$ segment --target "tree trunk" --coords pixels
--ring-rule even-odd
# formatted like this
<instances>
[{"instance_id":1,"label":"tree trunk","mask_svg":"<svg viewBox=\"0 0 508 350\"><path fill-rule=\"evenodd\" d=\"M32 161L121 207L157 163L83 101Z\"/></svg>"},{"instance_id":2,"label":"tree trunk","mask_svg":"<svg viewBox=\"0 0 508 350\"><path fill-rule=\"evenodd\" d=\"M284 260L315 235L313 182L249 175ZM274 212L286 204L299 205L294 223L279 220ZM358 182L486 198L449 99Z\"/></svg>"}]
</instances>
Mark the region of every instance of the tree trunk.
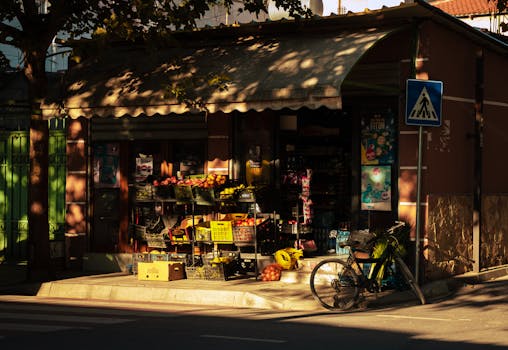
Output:
<instances>
[{"instance_id":1,"label":"tree trunk","mask_svg":"<svg viewBox=\"0 0 508 350\"><path fill-rule=\"evenodd\" d=\"M49 131L47 121L40 119L35 113L31 116L30 125L30 154L29 197L28 219L29 229L29 251L28 276L30 280L47 280L51 278L52 274L50 267L49 242L48 203L48 149Z\"/></svg>"},{"instance_id":2,"label":"tree trunk","mask_svg":"<svg viewBox=\"0 0 508 350\"><path fill-rule=\"evenodd\" d=\"M28 186L28 224L29 228L28 239L28 279L40 281L49 280L53 275L51 269L49 249L48 197L49 133L48 122L43 120L41 108L41 98L45 96L47 81L45 70L45 48L25 53L25 65L24 72L27 79L29 90L29 102L31 107L30 124L30 166Z\"/></svg>"}]
</instances>

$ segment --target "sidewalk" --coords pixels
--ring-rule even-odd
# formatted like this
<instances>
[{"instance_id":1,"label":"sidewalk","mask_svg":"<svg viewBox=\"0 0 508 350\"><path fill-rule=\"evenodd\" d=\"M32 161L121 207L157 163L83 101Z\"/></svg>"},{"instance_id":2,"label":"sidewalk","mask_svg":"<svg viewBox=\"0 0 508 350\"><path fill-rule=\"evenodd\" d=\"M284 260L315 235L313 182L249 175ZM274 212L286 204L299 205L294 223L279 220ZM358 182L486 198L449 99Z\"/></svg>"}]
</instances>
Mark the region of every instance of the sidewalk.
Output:
<instances>
[{"instance_id":1,"label":"sidewalk","mask_svg":"<svg viewBox=\"0 0 508 350\"><path fill-rule=\"evenodd\" d=\"M325 311L313 298L307 283L289 283L281 281L273 282L261 282L252 278L223 281L197 280L186 279L167 282L153 281L139 281L135 275L120 273L113 273L69 278L43 283L36 292L37 297L63 298L144 303L178 303L198 305L211 305L279 310ZM421 286L428 299L443 298L451 296L456 290L479 277L470 275L456 277L451 279L437 281ZM402 303L419 303L409 291L400 292L394 291L387 291L376 296L372 295L367 295L365 307L391 305ZM488 279L488 274L484 273L482 277L484 281ZM508 274L508 268L504 268L504 275ZM499 270L495 270L494 275L500 275Z\"/></svg>"},{"instance_id":2,"label":"sidewalk","mask_svg":"<svg viewBox=\"0 0 508 350\"><path fill-rule=\"evenodd\" d=\"M121 273L102 274L65 278L36 285L22 284L17 285L17 290L28 294L32 291L37 297L63 298L140 303L177 303L199 305L215 305L229 307L254 308L277 310L326 311L313 298L307 281L300 281L288 275L292 272L287 270L287 276L283 276L282 281L264 282L249 278L221 281L185 279L166 282L158 281L139 281L136 275ZM458 290L464 286L485 282L492 278L506 278L508 274L508 266L498 268L478 274L468 274L444 280L435 281L422 286L422 290L431 303L433 299L450 297ZM394 305L402 303L410 303L419 304L411 292L386 291L375 296L367 294L363 307L372 307ZM3 286L0 290L0 294L10 294L8 286ZM16 289L11 286L11 292Z\"/></svg>"}]
</instances>

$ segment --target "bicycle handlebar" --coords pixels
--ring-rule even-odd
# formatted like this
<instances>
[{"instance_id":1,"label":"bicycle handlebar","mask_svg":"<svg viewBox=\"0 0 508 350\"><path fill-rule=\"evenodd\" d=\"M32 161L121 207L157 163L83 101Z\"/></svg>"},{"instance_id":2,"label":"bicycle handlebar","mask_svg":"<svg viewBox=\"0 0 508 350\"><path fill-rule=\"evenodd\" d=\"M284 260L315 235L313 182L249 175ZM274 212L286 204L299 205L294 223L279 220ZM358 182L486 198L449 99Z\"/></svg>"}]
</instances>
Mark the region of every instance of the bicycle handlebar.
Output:
<instances>
[{"instance_id":1,"label":"bicycle handlebar","mask_svg":"<svg viewBox=\"0 0 508 350\"><path fill-rule=\"evenodd\" d=\"M399 244L397 237L395 237L394 232L399 228L406 226L406 223L402 221L395 221L395 225L394 225L383 231L380 235L374 236L365 243L373 243L377 241L381 238L384 237L389 239L392 241L394 240ZM339 243L340 247L348 247L346 246L352 247L358 249L358 245L362 242L356 241L352 241L348 239L347 241Z\"/></svg>"}]
</instances>

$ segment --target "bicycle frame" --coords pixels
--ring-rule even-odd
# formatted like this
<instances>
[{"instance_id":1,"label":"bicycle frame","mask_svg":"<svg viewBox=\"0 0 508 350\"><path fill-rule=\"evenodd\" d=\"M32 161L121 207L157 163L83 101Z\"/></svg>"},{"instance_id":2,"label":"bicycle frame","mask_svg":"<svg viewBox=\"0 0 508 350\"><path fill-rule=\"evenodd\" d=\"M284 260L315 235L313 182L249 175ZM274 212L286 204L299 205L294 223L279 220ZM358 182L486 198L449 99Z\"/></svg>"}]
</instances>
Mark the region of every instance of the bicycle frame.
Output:
<instances>
[{"instance_id":1,"label":"bicycle frame","mask_svg":"<svg viewBox=\"0 0 508 350\"><path fill-rule=\"evenodd\" d=\"M387 262L391 262L395 258L396 254L395 250L392 244L387 244L386 248L381 256L377 258L371 258L373 257L366 258L356 257L354 252L367 252L361 249L356 249L350 246L350 252L347 261L348 265L352 266L359 278L360 282L360 287L365 288L370 292L375 292L374 288L379 290L379 286L377 284L377 278L378 274L381 269ZM364 270L359 264L367 264L365 263L376 264L369 269L368 275L365 274Z\"/></svg>"},{"instance_id":2,"label":"bicycle frame","mask_svg":"<svg viewBox=\"0 0 508 350\"><path fill-rule=\"evenodd\" d=\"M353 251L348 258L348 265L352 266L359 278L360 282L360 287L365 288L370 291L371 291L373 284L377 284L375 277L381 268L382 264L386 259L382 257L378 258L359 258L355 257ZM367 276L361 265L359 265L365 263L375 263L374 267L369 270L369 274Z\"/></svg>"},{"instance_id":3,"label":"bicycle frame","mask_svg":"<svg viewBox=\"0 0 508 350\"><path fill-rule=\"evenodd\" d=\"M349 256L345 260L339 257L326 258L315 265L310 276L310 286L313 297L324 307L331 310L347 310L359 304L359 297L362 292L377 293L382 291L382 287L385 286L385 272L389 272L386 281L386 286L398 288L409 287L420 301L422 305L426 303L425 296L415 280L410 270L402 259L401 252L405 249L400 240L405 238L406 231L395 231L407 225L402 222L396 222L397 224L384 231L381 235L374 234L370 240L365 241L361 235L351 237L345 242L341 242L341 247L350 246ZM375 243L375 254L380 256L375 258L358 256L357 252L367 252L363 247L370 246L370 243ZM368 271L360 265L367 263L373 264Z\"/></svg>"}]
</instances>

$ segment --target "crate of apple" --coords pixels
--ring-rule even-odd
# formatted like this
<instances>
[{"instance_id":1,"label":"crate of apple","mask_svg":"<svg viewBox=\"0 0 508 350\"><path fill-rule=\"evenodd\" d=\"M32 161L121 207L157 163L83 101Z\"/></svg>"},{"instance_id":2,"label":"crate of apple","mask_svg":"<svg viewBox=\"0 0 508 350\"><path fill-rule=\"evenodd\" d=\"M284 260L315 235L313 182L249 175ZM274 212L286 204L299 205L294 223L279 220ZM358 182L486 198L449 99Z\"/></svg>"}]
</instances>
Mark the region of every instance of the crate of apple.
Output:
<instances>
[{"instance_id":1,"label":"crate of apple","mask_svg":"<svg viewBox=\"0 0 508 350\"><path fill-rule=\"evenodd\" d=\"M266 220L262 218L247 218L245 219L239 219L234 221L233 228L233 238L236 245L240 246L245 245L249 245L253 243L255 238L254 232L254 228L262 223Z\"/></svg>"},{"instance_id":2,"label":"crate of apple","mask_svg":"<svg viewBox=\"0 0 508 350\"><path fill-rule=\"evenodd\" d=\"M265 221L265 219L261 218L255 218L257 219L250 217L252 218L239 219L235 220L234 226L250 226L259 225Z\"/></svg>"}]
</instances>

